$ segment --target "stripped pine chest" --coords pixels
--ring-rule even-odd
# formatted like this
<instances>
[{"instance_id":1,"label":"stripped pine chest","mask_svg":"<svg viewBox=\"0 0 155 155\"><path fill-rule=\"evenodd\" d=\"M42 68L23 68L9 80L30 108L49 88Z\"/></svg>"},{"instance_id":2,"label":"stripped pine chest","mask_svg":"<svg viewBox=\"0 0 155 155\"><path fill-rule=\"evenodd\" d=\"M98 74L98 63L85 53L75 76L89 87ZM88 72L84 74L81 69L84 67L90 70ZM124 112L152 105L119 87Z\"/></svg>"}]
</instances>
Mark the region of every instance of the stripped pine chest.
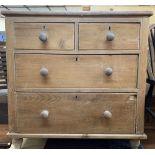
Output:
<instances>
[{"instance_id":1,"label":"stripped pine chest","mask_svg":"<svg viewBox=\"0 0 155 155\"><path fill-rule=\"evenodd\" d=\"M144 102L145 96L147 56L148 20L152 13L150 12L117 12L113 11L105 12L63 12L51 13L6 11L2 13L6 16L7 48L8 84L9 92L9 135L16 137L60 138L103 138L140 140L146 138L144 131Z\"/></svg>"}]
</instances>

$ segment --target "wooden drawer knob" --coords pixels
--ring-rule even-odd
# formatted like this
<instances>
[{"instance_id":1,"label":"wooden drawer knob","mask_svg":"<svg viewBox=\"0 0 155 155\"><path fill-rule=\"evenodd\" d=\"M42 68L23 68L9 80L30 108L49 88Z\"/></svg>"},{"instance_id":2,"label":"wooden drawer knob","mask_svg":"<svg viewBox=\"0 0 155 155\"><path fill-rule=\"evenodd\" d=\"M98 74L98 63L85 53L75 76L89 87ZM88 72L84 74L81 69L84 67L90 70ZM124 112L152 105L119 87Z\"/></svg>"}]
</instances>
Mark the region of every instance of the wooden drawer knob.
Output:
<instances>
[{"instance_id":1,"label":"wooden drawer knob","mask_svg":"<svg viewBox=\"0 0 155 155\"><path fill-rule=\"evenodd\" d=\"M112 117L112 113L109 111L104 111L103 116L103 117L107 119L111 119Z\"/></svg>"},{"instance_id":2,"label":"wooden drawer knob","mask_svg":"<svg viewBox=\"0 0 155 155\"><path fill-rule=\"evenodd\" d=\"M49 114L48 110L43 110L40 114L41 117L45 119L47 119L49 115Z\"/></svg>"},{"instance_id":3,"label":"wooden drawer knob","mask_svg":"<svg viewBox=\"0 0 155 155\"><path fill-rule=\"evenodd\" d=\"M48 75L48 69L44 67L40 69L40 75L45 77L46 76Z\"/></svg>"},{"instance_id":4,"label":"wooden drawer knob","mask_svg":"<svg viewBox=\"0 0 155 155\"><path fill-rule=\"evenodd\" d=\"M115 36L113 32L110 31L108 32L106 37L107 41L111 41L114 40Z\"/></svg>"},{"instance_id":5,"label":"wooden drawer knob","mask_svg":"<svg viewBox=\"0 0 155 155\"><path fill-rule=\"evenodd\" d=\"M104 72L107 76L108 76L112 75L113 71L112 68L109 67L105 69Z\"/></svg>"},{"instance_id":6,"label":"wooden drawer knob","mask_svg":"<svg viewBox=\"0 0 155 155\"><path fill-rule=\"evenodd\" d=\"M40 31L39 38L42 42L46 42L48 38L47 33L43 31L41 33Z\"/></svg>"}]
</instances>

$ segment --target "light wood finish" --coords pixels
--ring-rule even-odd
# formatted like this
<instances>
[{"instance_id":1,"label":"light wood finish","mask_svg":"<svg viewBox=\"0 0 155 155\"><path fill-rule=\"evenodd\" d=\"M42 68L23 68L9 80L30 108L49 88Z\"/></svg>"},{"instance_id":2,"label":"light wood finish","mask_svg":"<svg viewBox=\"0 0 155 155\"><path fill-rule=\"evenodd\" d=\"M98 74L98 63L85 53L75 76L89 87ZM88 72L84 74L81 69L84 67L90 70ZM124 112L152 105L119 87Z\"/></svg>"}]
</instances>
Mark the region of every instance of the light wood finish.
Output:
<instances>
[{"instance_id":1,"label":"light wood finish","mask_svg":"<svg viewBox=\"0 0 155 155\"><path fill-rule=\"evenodd\" d=\"M19 92L51 92L49 93L55 92L59 93L66 92L70 92L83 93L81 92L86 93L90 92L103 93L103 92L108 93L108 92L115 93L119 92L126 93L137 93L140 91L136 88L120 88L122 89L118 88L46 88L42 89L38 88L17 88L16 91Z\"/></svg>"},{"instance_id":2,"label":"light wood finish","mask_svg":"<svg viewBox=\"0 0 155 155\"><path fill-rule=\"evenodd\" d=\"M102 49L139 49L139 32L140 24L128 24L122 23L124 24L116 23L80 23L79 26L79 49ZM110 27L110 32L114 33L115 36L113 41L107 41L106 37Z\"/></svg>"},{"instance_id":3,"label":"light wood finish","mask_svg":"<svg viewBox=\"0 0 155 155\"><path fill-rule=\"evenodd\" d=\"M139 16L151 16L152 14L152 12L150 11L90 11L92 12L88 11L71 12L68 11L64 12L37 12L33 11L29 12L25 11L27 12L21 11L2 11L1 14L8 16L29 16L27 17L32 16L40 16L38 17L43 16L96 16L94 17L103 16L110 17L115 16L113 17L122 16L128 16L126 17L134 16L138 17Z\"/></svg>"},{"instance_id":4,"label":"light wood finish","mask_svg":"<svg viewBox=\"0 0 155 155\"><path fill-rule=\"evenodd\" d=\"M147 138L146 134L34 134L30 133L28 134L14 133L8 133L8 136L22 138L20 137L33 138L31 137L36 138L92 138L92 139L94 138L97 139L95 138L100 139L147 139Z\"/></svg>"},{"instance_id":5,"label":"light wood finish","mask_svg":"<svg viewBox=\"0 0 155 155\"><path fill-rule=\"evenodd\" d=\"M84 55L86 56L80 55L75 56L73 55L38 55L40 54L29 55L17 54L15 60L16 58L16 64L15 68L16 74L16 88L136 88L137 78L137 55L101 55L100 56L96 55ZM48 72L48 76L44 77L40 75L40 70L42 67L47 68ZM107 67L111 67L113 70L112 76L107 76L104 72Z\"/></svg>"},{"instance_id":6,"label":"light wood finish","mask_svg":"<svg viewBox=\"0 0 155 155\"><path fill-rule=\"evenodd\" d=\"M16 121L17 133L67 133L75 134L78 133L116 133L121 133L125 134L130 133L134 134L135 130L134 126L136 101L136 96L129 94L103 94L89 93L85 94L81 93L63 93L59 94L55 93L48 94L44 93L45 94L31 93L17 93L16 105L17 113ZM105 110L109 110L112 114L112 118L110 119L104 118L104 114L103 114ZM44 110L48 110L49 114L48 118L41 118L40 113Z\"/></svg>"},{"instance_id":7,"label":"light wood finish","mask_svg":"<svg viewBox=\"0 0 155 155\"><path fill-rule=\"evenodd\" d=\"M77 22L77 23L81 22L88 23L101 22L101 21L105 23L107 22L110 23L108 22L119 23L117 22L122 23L130 23L130 22L134 24L135 23L140 23L141 21L141 17L136 17L132 16L129 18L121 17L117 16L117 18L115 17L107 17L109 18L102 17L98 17L100 16L93 18L95 17L90 17L84 16L81 18L77 18L70 16L70 18L69 18L66 16L60 16L59 18L55 16L54 15L51 19L51 17L47 16L36 18L36 16L30 16L27 18L26 16L18 17L19 18L11 16L13 17L10 18L18 23L24 23L22 22L27 23L73 23Z\"/></svg>"},{"instance_id":8,"label":"light wood finish","mask_svg":"<svg viewBox=\"0 0 155 155\"><path fill-rule=\"evenodd\" d=\"M89 12L64 12L51 13L31 12L3 12L6 16L7 44L7 54L9 89L9 135L16 138L26 137L43 138L95 138L138 139L146 139L143 129L144 113L144 107L147 53L148 17L153 13L149 12L117 12L113 11L103 12ZM47 48L42 47L38 38L38 33L43 24L47 24L52 32L53 26L56 33L53 43L51 39ZM106 31L110 23L111 31L116 35L112 42L105 43ZM99 117L102 111L108 111L112 112L112 117L104 122L103 118L96 121ZM40 79L40 67L48 67L48 75ZM104 76L104 67L113 67L113 72L112 76ZM35 38L25 38L29 33L22 31L19 33L19 29L29 31L31 36L31 31ZM48 117L40 118L40 113L45 109L48 114ZM59 47L61 38L66 41L64 45ZM20 39L19 34L26 39L27 40ZM55 120L52 114L52 112L55 113ZM110 110L105 107L109 106ZM114 72L116 68L117 74ZM51 74L53 70L55 74Z\"/></svg>"},{"instance_id":9,"label":"light wood finish","mask_svg":"<svg viewBox=\"0 0 155 155\"><path fill-rule=\"evenodd\" d=\"M14 22L11 18L7 17L6 18L6 35L10 37L7 38L6 47L7 56L6 54L7 61L7 77L8 93L8 119L9 131L14 131L15 129L14 123L16 118L15 113L15 100L14 91L15 93L14 88L15 88L14 85L15 77L14 73L15 75L14 68L14 55L13 51L14 47Z\"/></svg>"},{"instance_id":10,"label":"light wood finish","mask_svg":"<svg viewBox=\"0 0 155 155\"><path fill-rule=\"evenodd\" d=\"M79 54L84 55L93 54L98 55L109 54L107 55L116 54L114 55L119 54L138 54L142 51L138 50L86 50L88 51L84 50L80 50L79 52L78 47L78 43L75 43L75 50L72 51L68 50L70 51L66 50L67 51L60 50L62 51L54 50L21 50L17 49L13 52L16 53L23 53L36 54L34 53L41 54L57 54L57 55L59 54L66 55L70 54L75 55ZM78 42L77 39L76 42Z\"/></svg>"},{"instance_id":11,"label":"light wood finish","mask_svg":"<svg viewBox=\"0 0 155 155\"><path fill-rule=\"evenodd\" d=\"M18 49L46 49L69 50L73 50L74 48L74 24L70 23L71 24L59 23L17 23L14 25L15 29L15 48ZM46 42L42 42L39 38L39 35L42 31L47 33L48 38Z\"/></svg>"},{"instance_id":12,"label":"light wood finish","mask_svg":"<svg viewBox=\"0 0 155 155\"><path fill-rule=\"evenodd\" d=\"M148 18L143 18L142 20L141 31L140 35L141 39L140 45L142 53L139 56L139 62L138 79L138 86L139 90L137 100L138 100L137 105L137 111L136 128L136 133L139 134L143 133L144 131L144 109L145 103L146 87L146 81L147 65L147 55L148 39L149 23L149 22Z\"/></svg>"},{"instance_id":13,"label":"light wood finish","mask_svg":"<svg viewBox=\"0 0 155 155\"><path fill-rule=\"evenodd\" d=\"M74 51L72 52L74 55L75 53L79 53L78 48L79 48L79 43L78 43L78 39L77 38L79 38L79 30L78 30L79 24L78 21L75 21L75 33L74 33L74 37L75 37L74 44L75 45L75 48ZM71 52L71 51L70 51ZM71 54L71 53L70 53Z\"/></svg>"}]
</instances>

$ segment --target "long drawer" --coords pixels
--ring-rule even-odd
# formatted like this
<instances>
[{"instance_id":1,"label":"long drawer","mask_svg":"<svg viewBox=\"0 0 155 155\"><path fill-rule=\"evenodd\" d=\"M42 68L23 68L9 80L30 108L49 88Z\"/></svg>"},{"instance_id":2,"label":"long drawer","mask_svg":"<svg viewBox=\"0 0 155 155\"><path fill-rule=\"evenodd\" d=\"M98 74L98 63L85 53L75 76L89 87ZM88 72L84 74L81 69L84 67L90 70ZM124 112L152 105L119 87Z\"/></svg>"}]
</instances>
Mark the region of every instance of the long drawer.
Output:
<instances>
[{"instance_id":1,"label":"long drawer","mask_svg":"<svg viewBox=\"0 0 155 155\"><path fill-rule=\"evenodd\" d=\"M130 94L124 93L78 93L17 93L16 98L16 131L14 132L21 133L59 133L63 134L80 133L85 134L90 133L98 134L111 133L118 134L116 133L126 134L135 133L135 121L136 99L136 95L131 93Z\"/></svg>"},{"instance_id":2,"label":"long drawer","mask_svg":"<svg viewBox=\"0 0 155 155\"><path fill-rule=\"evenodd\" d=\"M15 23L15 48L18 49L44 49L63 50L73 50L74 48L74 24L72 23Z\"/></svg>"},{"instance_id":3,"label":"long drawer","mask_svg":"<svg viewBox=\"0 0 155 155\"><path fill-rule=\"evenodd\" d=\"M61 55L39 54L15 54L15 84L17 89L20 88L136 88L137 80L137 69L138 55Z\"/></svg>"},{"instance_id":4,"label":"long drawer","mask_svg":"<svg viewBox=\"0 0 155 155\"><path fill-rule=\"evenodd\" d=\"M109 50L116 49L139 49L140 31L140 24L128 23L80 23L79 26L79 49L88 50L86 49L94 50L111 49Z\"/></svg>"}]
</instances>

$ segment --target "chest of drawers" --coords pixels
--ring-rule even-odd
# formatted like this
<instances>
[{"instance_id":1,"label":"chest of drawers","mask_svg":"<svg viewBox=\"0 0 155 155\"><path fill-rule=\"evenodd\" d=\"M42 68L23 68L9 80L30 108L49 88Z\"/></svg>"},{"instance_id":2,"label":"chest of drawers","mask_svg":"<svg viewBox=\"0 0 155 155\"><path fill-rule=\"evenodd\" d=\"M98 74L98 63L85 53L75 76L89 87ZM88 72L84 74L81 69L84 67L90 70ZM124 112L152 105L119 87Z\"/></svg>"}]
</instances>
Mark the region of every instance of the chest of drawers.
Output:
<instances>
[{"instance_id":1,"label":"chest of drawers","mask_svg":"<svg viewBox=\"0 0 155 155\"><path fill-rule=\"evenodd\" d=\"M152 12L70 12L60 13L18 12L2 12L6 17L7 47L7 52L9 96L9 135L14 137L71 138L98 138L145 139L144 128L144 106L147 53L148 18Z\"/></svg>"}]
</instances>

